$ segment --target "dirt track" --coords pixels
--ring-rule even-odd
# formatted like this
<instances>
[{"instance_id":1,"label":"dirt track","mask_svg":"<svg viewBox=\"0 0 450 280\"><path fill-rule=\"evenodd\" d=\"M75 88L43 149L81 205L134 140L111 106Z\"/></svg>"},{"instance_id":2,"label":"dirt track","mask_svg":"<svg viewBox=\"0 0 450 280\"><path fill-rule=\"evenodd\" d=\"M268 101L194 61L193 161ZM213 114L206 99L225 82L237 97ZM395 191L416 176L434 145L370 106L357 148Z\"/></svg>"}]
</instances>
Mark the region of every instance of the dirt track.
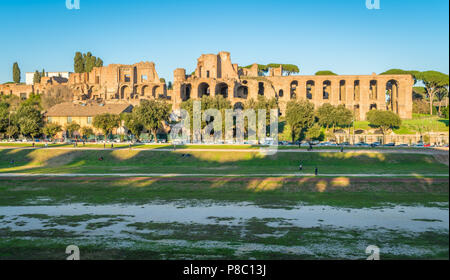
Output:
<instances>
[{"instance_id":1,"label":"dirt track","mask_svg":"<svg viewBox=\"0 0 450 280\"><path fill-rule=\"evenodd\" d=\"M288 178L266 177L222 177L218 178L204 177L127 177L101 177L89 176L67 177L41 176L35 176L31 177L27 176L18 176L13 178L16 180L28 180L32 178L34 180L40 180L83 181L89 180L114 181L120 180L135 181L164 181L171 182L169 181L182 182L221 182L225 181L230 182L242 182L263 181L267 182L271 181L276 182L308 182L312 183L323 182L343 183L348 182L349 178L345 177L326 178L320 177L304 177ZM378 182L383 183L388 182L390 183L395 182L406 183L411 182L442 183L449 182L449 178L377 178L355 177L350 179L352 183L363 183ZM7 179L11 177L5 177L0 174L0 179Z\"/></svg>"}]
</instances>

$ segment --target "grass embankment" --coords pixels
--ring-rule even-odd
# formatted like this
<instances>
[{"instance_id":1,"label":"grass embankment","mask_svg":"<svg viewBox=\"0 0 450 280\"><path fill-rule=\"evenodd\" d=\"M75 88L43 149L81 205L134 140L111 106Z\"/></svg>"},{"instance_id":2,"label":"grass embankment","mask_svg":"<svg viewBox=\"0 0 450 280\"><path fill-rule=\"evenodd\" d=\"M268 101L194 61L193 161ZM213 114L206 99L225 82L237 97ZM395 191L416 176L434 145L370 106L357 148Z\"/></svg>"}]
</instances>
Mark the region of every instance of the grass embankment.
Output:
<instances>
[{"instance_id":1,"label":"grass embankment","mask_svg":"<svg viewBox=\"0 0 450 280\"><path fill-rule=\"evenodd\" d=\"M414 114L413 119L403 119L400 128L394 129L394 133L401 135L404 134L410 134L434 132L449 132L449 119L443 119L437 116L422 115ZM355 130L366 130L374 129L370 126L368 121L356 121L355 124Z\"/></svg>"},{"instance_id":2,"label":"grass embankment","mask_svg":"<svg viewBox=\"0 0 450 280\"><path fill-rule=\"evenodd\" d=\"M345 153L278 153L269 157L253 152L200 151L182 152L164 152L129 150L94 150L90 151L82 150L27 150L19 149L17 150L0 150L0 173L35 173L39 174L54 173L107 174L118 174L122 173L141 174L157 173L200 174L222 175L233 174L247 175L254 174L289 174L298 173L298 166L301 160L304 167L303 173L314 173L315 167L319 168L320 174L403 174L407 175L434 174L448 174L448 167L431 155L417 154Z\"/></svg>"}]
</instances>

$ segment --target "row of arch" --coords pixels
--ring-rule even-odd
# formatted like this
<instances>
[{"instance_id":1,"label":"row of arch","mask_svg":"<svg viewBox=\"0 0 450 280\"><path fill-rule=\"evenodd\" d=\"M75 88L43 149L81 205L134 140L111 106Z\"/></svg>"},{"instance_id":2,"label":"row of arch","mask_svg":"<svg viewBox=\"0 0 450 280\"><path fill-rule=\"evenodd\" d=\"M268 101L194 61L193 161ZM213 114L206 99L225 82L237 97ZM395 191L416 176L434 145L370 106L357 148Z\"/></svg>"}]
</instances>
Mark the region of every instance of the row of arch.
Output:
<instances>
[{"instance_id":1,"label":"row of arch","mask_svg":"<svg viewBox=\"0 0 450 280\"><path fill-rule=\"evenodd\" d=\"M201 82L194 93L191 84L185 84L181 86L181 99L184 101L188 100L193 97L200 98L204 96L211 96L211 86L206 82ZM386 94L390 98L386 97L386 101L398 98L398 82L395 80L389 80L386 84ZM233 97L238 98L247 99L249 90L246 81L244 81L237 86L233 94ZM229 98L229 84L222 82L216 85L214 91L216 95L221 95L225 98ZM331 96L332 81L327 80L322 83L322 100L329 100ZM374 101L378 100L378 80L371 80L369 90L369 100ZM306 99L312 100L313 96L316 92L316 83L312 80L306 81ZM360 80L355 80L353 84L353 95L352 99L357 102L360 101L361 95ZM339 83L338 101L345 101L347 81L341 80ZM290 99L296 99L298 95L299 82L295 80L290 83ZM265 86L264 82L258 82L258 95L265 95ZM283 89L281 89L276 93L276 97L282 98L285 94Z\"/></svg>"},{"instance_id":2,"label":"row of arch","mask_svg":"<svg viewBox=\"0 0 450 280\"><path fill-rule=\"evenodd\" d=\"M164 94L164 89L162 86L158 85L151 86L151 85L136 86L132 87L128 85L123 85L122 87L121 85L118 95L117 99L139 99L139 97L149 97L158 98L159 96Z\"/></svg>"}]
</instances>

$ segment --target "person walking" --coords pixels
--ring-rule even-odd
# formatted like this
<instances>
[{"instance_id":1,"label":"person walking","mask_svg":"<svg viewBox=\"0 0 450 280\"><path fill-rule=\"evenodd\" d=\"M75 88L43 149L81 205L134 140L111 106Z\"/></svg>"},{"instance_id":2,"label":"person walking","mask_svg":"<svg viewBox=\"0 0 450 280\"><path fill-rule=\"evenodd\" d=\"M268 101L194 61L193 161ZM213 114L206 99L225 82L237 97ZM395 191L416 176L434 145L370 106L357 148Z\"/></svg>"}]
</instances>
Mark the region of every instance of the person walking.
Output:
<instances>
[{"instance_id":1,"label":"person walking","mask_svg":"<svg viewBox=\"0 0 450 280\"><path fill-rule=\"evenodd\" d=\"M318 168L316 166L315 171L315 176L318 176Z\"/></svg>"},{"instance_id":2,"label":"person walking","mask_svg":"<svg viewBox=\"0 0 450 280\"><path fill-rule=\"evenodd\" d=\"M299 169L299 171L303 171L303 164L304 163L300 162Z\"/></svg>"}]
</instances>

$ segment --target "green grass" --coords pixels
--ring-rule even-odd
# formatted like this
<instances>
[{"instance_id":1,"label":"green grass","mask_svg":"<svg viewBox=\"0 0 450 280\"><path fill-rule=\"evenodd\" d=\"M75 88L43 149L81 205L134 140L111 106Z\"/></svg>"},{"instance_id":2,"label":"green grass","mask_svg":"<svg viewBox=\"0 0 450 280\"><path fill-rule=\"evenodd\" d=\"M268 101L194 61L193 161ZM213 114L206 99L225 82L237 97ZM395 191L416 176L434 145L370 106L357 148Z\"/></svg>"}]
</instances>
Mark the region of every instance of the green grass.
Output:
<instances>
[{"instance_id":1,"label":"green grass","mask_svg":"<svg viewBox=\"0 0 450 280\"><path fill-rule=\"evenodd\" d=\"M443 119L437 116L419 115L415 114L412 119L406 119L402 120L402 124L398 129L394 129L394 133L401 135L404 134L411 134L433 132L449 132L449 120ZM374 129L370 126L368 121L356 121L355 124L355 130L369 130Z\"/></svg>"},{"instance_id":2,"label":"green grass","mask_svg":"<svg viewBox=\"0 0 450 280\"><path fill-rule=\"evenodd\" d=\"M391 204L413 205L418 204L426 205L438 202L448 202L448 181L440 179L436 181L418 178L406 181L395 179L384 181L357 178L353 179L349 178L338 182L332 179L286 180L282 179L272 180L257 178L246 180L219 179L199 181L195 179L169 180L142 178L132 179L76 178L72 179L62 178L43 178L39 179L0 179L0 206L39 205L55 205L71 203L82 203L94 205L117 204L145 204L154 201L176 201L180 200L193 201L210 200L228 202L240 202L249 201L261 206L290 207L299 203L361 208L368 207L376 207ZM89 219L93 217L76 217L77 219L64 222L78 223L81 218Z\"/></svg>"},{"instance_id":3,"label":"green grass","mask_svg":"<svg viewBox=\"0 0 450 280\"><path fill-rule=\"evenodd\" d=\"M126 220L126 216L97 215L51 216L36 214L28 214L23 217L40 220L44 225L41 229L27 230L13 230L3 221L12 217L0 216L0 259L49 259L62 260L66 258L65 249L68 244L75 244L81 248L81 259L250 259L340 259L344 257L339 254L342 250L347 258L366 259L365 248L368 244L383 244L382 249L405 246L409 248L431 250L429 255L410 253L404 255L383 252L382 259L448 259L448 231L431 231L418 234L374 228L360 229L323 227L303 228L292 225L288 219L273 218L267 219L253 218L231 225L232 217L209 217L210 224L149 222L129 222L121 233L134 238L118 238L107 236L89 236L89 231L109 226ZM428 180L416 179L406 182L394 179L384 182L362 178L348 179L347 183L333 184L333 179L297 180L293 181L257 179L244 181L224 179L205 181L192 180L126 179L76 179L59 178L55 179L0 179L0 206L57 205L80 203L86 205L139 204L176 202L182 209L184 203L192 207L199 203L225 203L248 202L260 207L289 209L300 204L355 208L384 207L394 205L414 206L418 205L448 208L448 182L444 180ZM313 246L313 250L305 250L288 252L284 249L269 251L260 249L279 246L288 248ZM338 248L334 251L317 255L314 246ZM75 232L72 228L81 224L86 224L86 233ZM263 247L246 251L239 250L253 244ZM215 242L213 246L202 246L204 241ZM446 205L436 206L437 201ZM175 241L166 245L165 241ZM65 225L65 229L57 228ZM271 225L274 221L278 226Z\"/></svg>"},{"instance_id":4,"label":"green grass","mask_svg":"<svg viewBox=\"0 0 450 280\"><path fill-rule=\"evenodd\" d=\"M321 174L406 174L410 175L431 174L448 174L448 167L435 159L432 155L416 154L336 153L280 153L270 156L265 156L255 152L237 152L215 151L211 152L193 151L188 153L189 157L183 156L187 152L168 152L117 150L97 150L93 151L81 150L0 150L0 173L70 173L103 174L130 173L134 174L151 173L206 174L218 174L222 175L231 174L287 174L298 173L298 166L301 160L304 166L304 173L313 173L316 166ZM10 161L14 159L14 165ZM103 157L102 162L98 159Z\"/></svg>"}]
</instances>

